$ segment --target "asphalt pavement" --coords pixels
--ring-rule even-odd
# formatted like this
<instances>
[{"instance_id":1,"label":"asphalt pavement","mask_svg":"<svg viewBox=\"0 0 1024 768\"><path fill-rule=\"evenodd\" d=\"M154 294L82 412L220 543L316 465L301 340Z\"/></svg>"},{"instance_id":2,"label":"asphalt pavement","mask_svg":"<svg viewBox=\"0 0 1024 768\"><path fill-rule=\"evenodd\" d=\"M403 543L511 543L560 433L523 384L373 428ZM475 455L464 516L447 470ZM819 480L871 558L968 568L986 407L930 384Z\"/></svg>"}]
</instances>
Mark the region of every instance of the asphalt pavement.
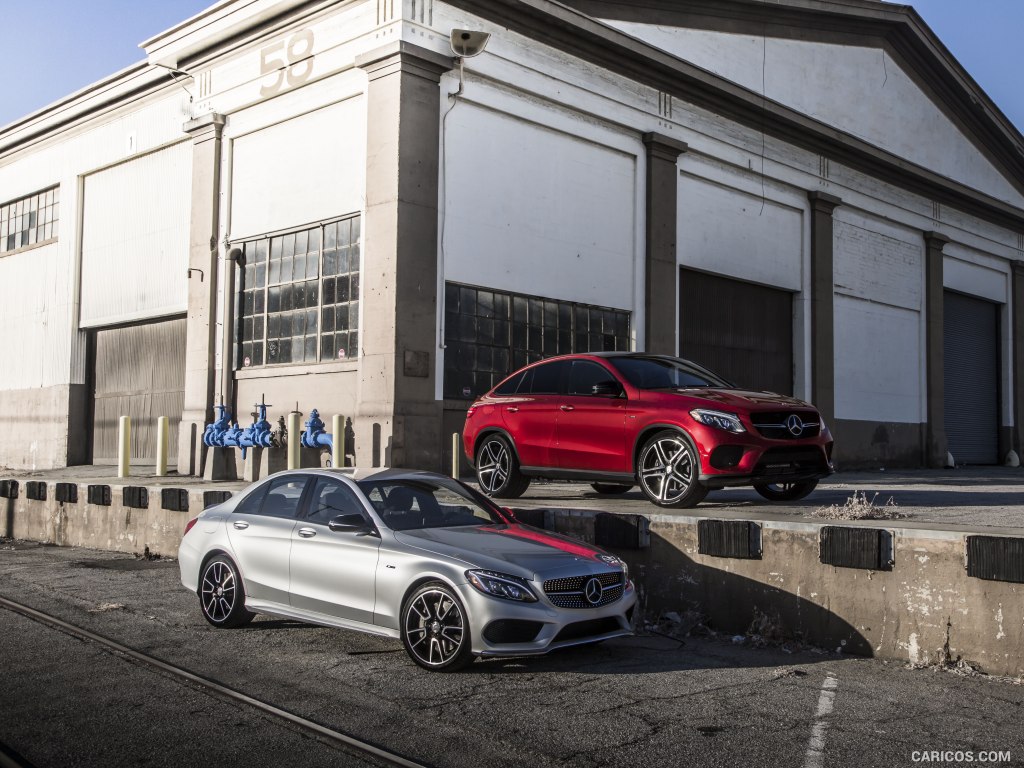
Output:
<instances>
[{"instance_id":1,"label":"asphalt pavement","mask_svg":"<svg viewBox=\"0 0 1024 768\"><path fill-rule=\"evenodd\" d=\"M180 586L174 560L149 561L121 554L0 540L0 596L21 602L310 719L429 765L480 768L512 766L912 766L926 753L929 764L955 765L957 756L999 765L1024 765L1024 685L982 676L781 647L754 648L746 638L712 637L674 638L652 632L539 658L478 660L466 672L436 675L413 666L397 641L263 617L241 630L215 630L201 618L195 596ZM243 705L231 704L136 665L123 657L0 608L0 680L0 744L34 766L187 765L245 766L361 765L363 759L328 746Z\"/></svg>"}]
</instances>

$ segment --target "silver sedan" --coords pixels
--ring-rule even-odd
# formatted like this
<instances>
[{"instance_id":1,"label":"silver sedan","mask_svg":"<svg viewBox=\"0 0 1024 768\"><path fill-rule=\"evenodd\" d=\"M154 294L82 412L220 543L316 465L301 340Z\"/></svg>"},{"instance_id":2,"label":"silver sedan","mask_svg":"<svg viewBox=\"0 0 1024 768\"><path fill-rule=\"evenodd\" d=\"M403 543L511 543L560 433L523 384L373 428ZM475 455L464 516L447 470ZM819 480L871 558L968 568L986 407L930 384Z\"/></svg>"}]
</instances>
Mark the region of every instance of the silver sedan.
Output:
<instances>
[{"instance_id":1,"label":"silver sedan","mask_svg":"<svg viewBox=\"0 0 1024 768\"><path fill-rule=\"evenodd\" d=\"M290 470L273 475L189 521L178 553L182 584L198 594L201 611L211 625L226 628L242 626L259 613L401 639L412 660L426 669L451 671L469 664L475 655L502 656L541 654L554 649L629 635L636 593L624 561L595 547L516 522L513 516L470 487L441 475L416 470Z\"/></svg>"}]
</instances>

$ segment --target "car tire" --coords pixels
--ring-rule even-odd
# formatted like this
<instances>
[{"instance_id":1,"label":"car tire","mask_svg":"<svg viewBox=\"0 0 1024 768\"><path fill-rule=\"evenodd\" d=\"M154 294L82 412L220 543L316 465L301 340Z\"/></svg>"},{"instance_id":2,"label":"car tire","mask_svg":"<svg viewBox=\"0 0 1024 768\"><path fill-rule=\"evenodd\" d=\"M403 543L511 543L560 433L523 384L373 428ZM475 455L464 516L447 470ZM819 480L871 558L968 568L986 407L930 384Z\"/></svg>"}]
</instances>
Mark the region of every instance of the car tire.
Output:
<instances>
[{"instance_id":1,"label":"car tire","mask_svg":"<svg viewBox=\"0 0 1024 768\"><path fill-rule=\"evenodd\" d=\"M641 489L650 501L658 506L668 508L692 508L705 498L709 490L699 480L700 464L697 452L692 442L684 433L674 430L663 430L650 437L641 448L637 464L637 476Z\"/></svg>"},{"instance_id":2,"label":"car tire","mask_svg":"<svg viewBox=\"0 0 1024 768\"><path fill-rule=\"evenodd\" d=\"M477 451L475 459L476 474L481 490L489 496L497 498L518 498L525 492L530 483L530 479L521 474L517 457L508 440L500 434L491 434L484 438Z\"/></svg>"},{"instance_id":3,"label":"car tire","mask_svg":"<svg viewBox=\"0 0 1024 768\"><path fill-rule=\"evenodd\" d=\"M218 628L235 628L243 626L252 621L255 615L246 609L244 587L237 568L230 558L224 555L217 555L204 564L199 583L199 595L200 605L204 618L212 625Z\"/></svg>"},{"instance_id":4,"label":"car tire","mask_svg":"<svg viewBox=\"0 0 1024 768\"><path fill-rule=\"evenodd\" d=\"M420 585L403 603L401 615L401 639L410 658L418 665L431 671L451 672L463 669L473 661L471 646L471 636L467 613L461 601L451 588L439 580Z\"/></svg>"},{"instance_id":5,"label":"car tire","mask_svg":"<svg viewBox=\"0 0 1024 768\"><path fill-rule=\"evenodd\" d=\"M633 488L633 485L621 484L597 483L592 483L591 486L598 494L605 495L618 495L623 494L629 491Z\"/></svg>"},{"instance_id":6,"label":"car tire","mask_svg":"<svg viewBox=\"0 0 1024 768\"><path fill-rule=\"evenodd\" d=\"M766 499L773 502L792 501L802 499L809 495L817 487L818 479L791 483L757 484L753 486L756 492Z\"/></svg>"}]
</instances>

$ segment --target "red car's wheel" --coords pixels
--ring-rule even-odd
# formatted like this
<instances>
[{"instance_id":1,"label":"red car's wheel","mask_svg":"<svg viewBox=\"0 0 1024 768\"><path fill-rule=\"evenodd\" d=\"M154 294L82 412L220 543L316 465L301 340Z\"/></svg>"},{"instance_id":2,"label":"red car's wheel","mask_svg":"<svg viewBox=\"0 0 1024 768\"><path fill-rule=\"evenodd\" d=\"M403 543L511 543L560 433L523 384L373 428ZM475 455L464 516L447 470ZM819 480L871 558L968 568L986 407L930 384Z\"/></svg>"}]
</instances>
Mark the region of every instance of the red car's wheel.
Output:
<instances>
[{"instance_id":1,"label":"red car's wheel","mask_svg":"<svg viewBox=\"0 0 1024 768\"><path fill-rule=\"evenodd\" d=\"M700 464L696 451L689 439L680 432L672 430L664 430L653 435L644 445L640 453L637 472L641 488L650 501L659 506L670 508L689 508L695 506L707 496L708 489L699 482Z\"/></svg>"},{"instance_id":2,"label":"red car's wheel","mask_svg":"<svg viewBox=\"0 0 1024 768\"><path fill-rule=\"evenodd\" d=\"M520 473L518 460L507 439L499 434L493 434L486 437L478 448L475 463L477 476L480 487L487 495L497 498L516 498L522 495L530 484L530 479Z\"/></svg>"}]
</instances>

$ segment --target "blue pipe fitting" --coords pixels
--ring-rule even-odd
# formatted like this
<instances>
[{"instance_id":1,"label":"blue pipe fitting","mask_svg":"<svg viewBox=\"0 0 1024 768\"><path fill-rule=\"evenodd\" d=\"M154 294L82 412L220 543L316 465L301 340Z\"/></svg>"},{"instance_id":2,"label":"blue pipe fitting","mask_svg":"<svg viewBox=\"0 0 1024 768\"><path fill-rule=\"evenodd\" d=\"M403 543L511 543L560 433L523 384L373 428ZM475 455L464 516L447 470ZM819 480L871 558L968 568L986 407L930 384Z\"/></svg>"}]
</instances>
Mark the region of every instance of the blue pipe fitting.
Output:
<instances>
[{"instance_id":1,"label":"blue pipe fitting","mask_svg":"<svg viewBox=\"0 0 1024 768\"><path fill-rule=\"evenodd\" d=\"M333 453L333 439L331 434L325 431L325 425L319 416L318 410L314 408L310 412L309 420L305 424L305 429L301 436L301 445L308 448L321 448L325 447Z\"/></svg>"},{"instance_id":2,"label":"blue pipe fitting","mask_svg":"<svg viewBox=\"0 0 1024 768\"><path fill-rule=\"evenodd\" d=\"M215 406L218 412L218 418L212 423L207 425L204 430L203 437L203 443L209 447L224 447L223 439L225 434L231 429L231 414L229 409L224 404Z\"/></svg>"}]
</instances>

